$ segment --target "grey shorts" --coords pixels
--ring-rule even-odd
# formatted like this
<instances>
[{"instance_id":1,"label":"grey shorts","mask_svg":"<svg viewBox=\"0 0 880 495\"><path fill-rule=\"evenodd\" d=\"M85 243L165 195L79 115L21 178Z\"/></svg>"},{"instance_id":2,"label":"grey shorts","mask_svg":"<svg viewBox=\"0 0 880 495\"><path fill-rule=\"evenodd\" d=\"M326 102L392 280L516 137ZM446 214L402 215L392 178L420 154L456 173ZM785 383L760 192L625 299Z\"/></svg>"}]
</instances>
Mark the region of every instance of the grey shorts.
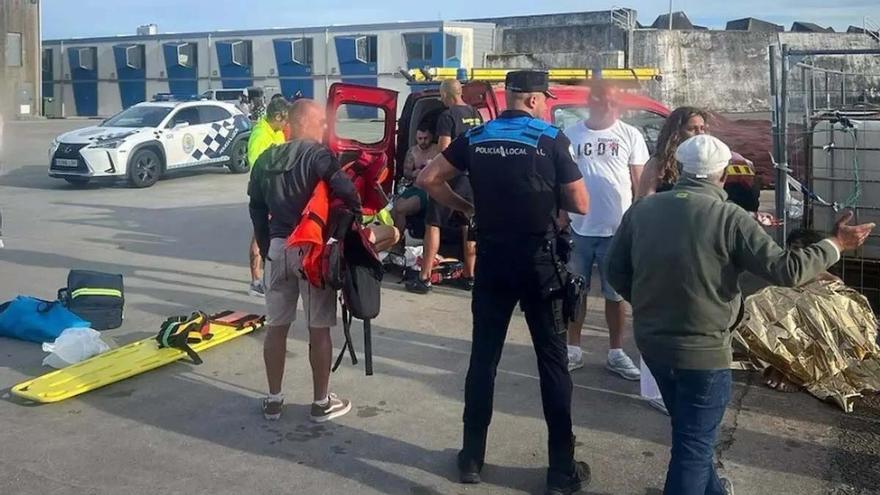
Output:
<instances>
[{"instance_id":1,"label":"grey shorts","mask_svg":"<svg viewBox=\"0 0 880 495\"><path fill-rule=\"evenodd\" d=\"M298 298L302 297L308 328L319 328L332 327L336 325L337 304L336 291L329 289L318 289L303 279L300 271L301 265L301 257L298 249L286 249L286 239L275 238L271 242L265 268L265 296L267 316L266 324L270 326L280 326L289 325L296 320Z\"/></svg>"}]
</instances>

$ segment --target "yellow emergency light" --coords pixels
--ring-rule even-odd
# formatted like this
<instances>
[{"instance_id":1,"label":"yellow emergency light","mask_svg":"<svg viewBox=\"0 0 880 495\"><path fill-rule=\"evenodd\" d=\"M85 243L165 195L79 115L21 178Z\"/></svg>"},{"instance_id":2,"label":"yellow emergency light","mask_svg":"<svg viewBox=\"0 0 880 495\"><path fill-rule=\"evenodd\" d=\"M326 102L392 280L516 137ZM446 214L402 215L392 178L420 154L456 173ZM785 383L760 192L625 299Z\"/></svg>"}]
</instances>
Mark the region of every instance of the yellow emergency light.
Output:
<instances>
[{"instance_id":1,"label":"yellow emergency light","mask_svg":"<svg viewBox=\"0 0 880 495\"><path fill-rule=\"evenodd\" d=\"M547 70L550 82L563 83L576 83L595 78L601 73L601 78L610 80L638 82L643 81L658 81L663 78L658 68L604 69L597 71L591 69L559 68ZM507 69L483 68L460 69L449 67L427 67L422 69L413 69L406 72L407 78L413 82L429 82L456 79L476 80L490 82L503 82L509 72L522 69L511 68Z\"/></svg>"}]
</instances>

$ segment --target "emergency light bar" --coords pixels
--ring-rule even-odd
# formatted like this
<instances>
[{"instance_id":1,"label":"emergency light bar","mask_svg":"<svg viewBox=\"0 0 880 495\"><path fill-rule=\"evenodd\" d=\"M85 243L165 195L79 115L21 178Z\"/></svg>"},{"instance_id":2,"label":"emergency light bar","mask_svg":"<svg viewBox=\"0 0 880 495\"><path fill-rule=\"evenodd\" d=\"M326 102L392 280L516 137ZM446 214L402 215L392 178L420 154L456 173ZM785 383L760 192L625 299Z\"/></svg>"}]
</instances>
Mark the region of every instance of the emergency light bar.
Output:
<instances>
[{"instance_id":1,"label":"emergency light bar","mask_svg":"<svg viewBox=\"0 0 880 495\"><path fill-rule=\"evenodd\" d=\"M182 95L170 93L156 93L153 97L151 101L154 102L178 102L197 101L205 99L202 95Z\"/></svg>"},{"instance_id":2,"label":"emergency light bar","mask_svg":"<svg viewBox=\"0 0 880 495\"><path fill-rule=\"evenodd\" d=\"M658 81L663 78L659 69L651 68L616 69L568 69L551 69L547 70L550 82L563 83L576 83L591 79L601 79L636 82L653 80ZM409 70L406 74L411 82L430 82L450 79L469 80L476 80L490 82L504 82L508 72L522 69L502 69L482 68L462 69L447 67L429 68Z\"/></svg>"}]
</instances>

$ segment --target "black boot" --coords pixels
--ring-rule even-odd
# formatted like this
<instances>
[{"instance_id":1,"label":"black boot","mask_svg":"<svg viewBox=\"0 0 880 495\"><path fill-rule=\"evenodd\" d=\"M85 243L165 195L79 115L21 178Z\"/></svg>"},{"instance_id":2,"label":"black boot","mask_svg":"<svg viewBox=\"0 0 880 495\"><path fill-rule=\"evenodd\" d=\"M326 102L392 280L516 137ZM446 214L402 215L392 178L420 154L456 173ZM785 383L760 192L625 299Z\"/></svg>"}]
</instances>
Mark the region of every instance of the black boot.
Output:
<instances>
[{"instance_id":1,"label":"black boot","mask_svg":"<svg viewBox=\"0 0 880 495\"><path fill-rule=\"evenodd\" d=\"M475 484L480 483L480 472L483 466L485 456L487 433L487 429L477 428L470 428L465 425L463 439L463 449L458 453L457 462L461 483L470 484Z\"/></svg>"},{"instance_id":2,"label":"black boot","mask_svg":"<svg viewBox=\"0 0 880 495\"><path fill-rule=\"evenodd\" d=\"M589 485L591 478L591 473L590 468L585 462L575 461L572 472L566 475L551 470L548 473L548 477L546 495L568 495L577 493Z\"/></svg>"},{"instance_id":3,"label":"black boot","mask_svg":"<svg viewBox=\"0 0 880 495\"><path fill-rule=\"evenodd\" d=\"M550 468L547 477L547 495L567 495L577 493L590 483L591 475L589 466L583 462L574 461L574 452L575 438L572 434L567 442L561 442L556 445L549 445Z\"/></svg>"},{"instance_id":4,"label":"black boot","mask_svg":"<svg viewBox=\"0 0 880 495\"><path fill-rule=\"evenodd\" d=\"M480 472L482 468L482 463L475 460L463 450L458 453L457 460L457 464L459 472L459 479L462 484L477 484L481 483Z\"/></svg>"}]
</instances>

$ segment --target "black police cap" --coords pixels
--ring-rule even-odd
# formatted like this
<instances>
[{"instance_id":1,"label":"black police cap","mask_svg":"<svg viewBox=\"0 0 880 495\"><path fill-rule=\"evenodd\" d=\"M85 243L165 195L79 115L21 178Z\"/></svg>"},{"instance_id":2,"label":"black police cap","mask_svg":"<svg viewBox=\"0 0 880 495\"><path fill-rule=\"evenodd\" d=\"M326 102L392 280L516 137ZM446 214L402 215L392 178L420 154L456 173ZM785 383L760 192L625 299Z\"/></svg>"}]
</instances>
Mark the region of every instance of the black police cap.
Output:
<instances>
[{"instance_id":1,"label":"black police cap","mask_svg":"<svg viewBox=\"0 0 880 495\"><path fill-rule=\"evenodd\" d=\"M505 86L508 91L519 93L535 93L539 92L543 93L549 98L557 98L549 89L549 76L547 72L543 71L522 70L508 72L506 76Z\"/></svg>"}]
</instances>

